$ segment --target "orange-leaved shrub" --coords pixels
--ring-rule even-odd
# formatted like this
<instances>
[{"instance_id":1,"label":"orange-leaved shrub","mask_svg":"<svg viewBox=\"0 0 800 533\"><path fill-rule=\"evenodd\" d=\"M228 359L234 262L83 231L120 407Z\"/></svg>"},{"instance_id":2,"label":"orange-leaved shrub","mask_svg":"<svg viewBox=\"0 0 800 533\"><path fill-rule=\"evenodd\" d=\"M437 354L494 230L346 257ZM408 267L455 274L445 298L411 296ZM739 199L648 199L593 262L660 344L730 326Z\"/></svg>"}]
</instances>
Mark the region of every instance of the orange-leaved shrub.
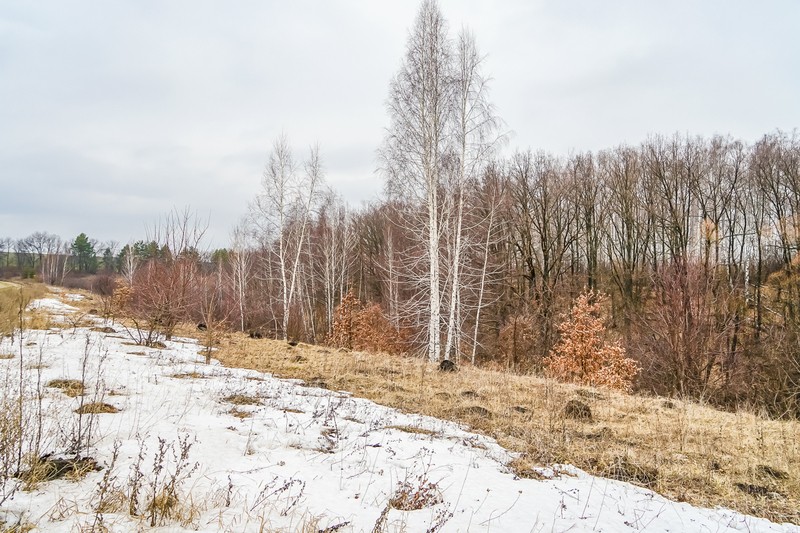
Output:
<instances>
[{"instance_id":1,"label":"orange-leaved shrub","mask_svg":"<svg viewBox=\"0 0 800 533\"><path fill-rule=\"evenodd\" d=\"M626 357L624 349L618 342L607 340L602 307L606 297L593 291L586 291L577 297L571 309L558 326L560 338L544 362L546 373L559 380L593 386L601 386L630 392L634 380L640 371L640 365L634 360Z\"/></svg>"},{"instance_id":2,"label":"orange-leaved shrub","mask_svg":"<svg viewBox=\"0 0 800 533\"><path fill-rule=\"evenodd\" d=\"M386 352L395 354L404 352L405 344L402 333L393 327L378 304L363 305L353 293L349 291L335 310L331 334L327 337L327 344L338 347L366 351Z\"/></svg>"}]
</instances>

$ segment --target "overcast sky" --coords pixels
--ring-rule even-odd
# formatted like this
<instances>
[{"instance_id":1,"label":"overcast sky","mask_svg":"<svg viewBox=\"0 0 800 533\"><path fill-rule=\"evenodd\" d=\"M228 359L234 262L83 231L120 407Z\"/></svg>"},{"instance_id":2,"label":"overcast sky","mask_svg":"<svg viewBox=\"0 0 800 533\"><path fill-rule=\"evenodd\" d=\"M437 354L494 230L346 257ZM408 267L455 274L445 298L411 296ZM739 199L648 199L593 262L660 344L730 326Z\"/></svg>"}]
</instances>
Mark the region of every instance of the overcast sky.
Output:
<instances>
[{"instance_id":1,"label":"overcast sky","mask_svg":"<svg viewBox=\"0 0 800 533\"><path fill-rule=\"evenodd\" d=\"M210 220L210 246L226 246L229 233L256 193L272 141L284 131L301 157L314 142L321 146L328 183L354 206L378 197L383 186L375 171L375 153L388 123L385 107L389 81L399 66L418 2L354 0L342 1L54 1L0 0L0 237L22 237L36 231L47 231L71 239L81 231L101 241L138 239L165 212L188 205ZM544 149L564 155L573 150L596 150L641 141L650 133L729 134L750 141L776 129L791 130L800 125L800 4L797 0L563 1L441 0L441 8L454 34L464 25L473 30L491 76L493 101L513 135L509 149Z\"/></svg>"}]
</instances>

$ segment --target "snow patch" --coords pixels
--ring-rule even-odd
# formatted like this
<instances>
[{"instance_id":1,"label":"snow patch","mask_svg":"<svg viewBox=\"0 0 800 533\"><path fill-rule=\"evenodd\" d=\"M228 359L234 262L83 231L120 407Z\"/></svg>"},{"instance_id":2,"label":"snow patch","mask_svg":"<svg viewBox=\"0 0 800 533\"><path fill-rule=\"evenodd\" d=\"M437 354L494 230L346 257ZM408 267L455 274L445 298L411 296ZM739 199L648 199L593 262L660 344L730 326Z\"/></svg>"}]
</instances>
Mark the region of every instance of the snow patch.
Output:
<instances>
[{"instance_id":1,"label":"snow patch","mask_svg":"<svg viewBox=\"0 0 800 533\"><path fill-rule=\"evenodd\" d=\"M185 506L186 516L161 522L170 531L221 531L298 530L307 523L319 530L370 531L382 520L386 531L425 531L438 526L440 531L734 531L800 533L797 525L780 525L725 509L704 509L669 500L649 490L618 481L595 477L568 465L542 471L550 480L517 479L505 465L515 456L492 439L469 432L457 423L397 411L345 393L303 386L296 380L282 380L260 372L204 364L197 341L182 338L167 342L164 350L145 350L146 356L119 337L76 327L56 334L40 331L27 332L22 359L39 361L40 378L31 367L29 383L54 379L84 379L89 396L72 398L55 389L45 389L44 428L70 428L76 421L78 403L97 397L121 411L94 416L96 432L86 453L106 469L89 473L79 481L58 480L40 484L36 490L18 493L4 505L6 518L32 523L42 531L71 532L94 522L99 488L107 474L122 494L130 493L131 473L139 469L144 475L140 498L146 499L160 445L166 449L162 479L177 467L181 442L189 445L186 467L192 473L176 485L177 505ZM140 517L129 516L127 504L102 514L103 524L112 531L136 530L149 525L146 509ZM405 491L410 497L427 495L417 510L398 510L388 505ZM62 314L76 309L53 298L36 301L31 307ZM19 361L0 361L0 376L17 372ZM108 472L116 445L119 449L114 467Z\"/></svg>"}]
</instances>

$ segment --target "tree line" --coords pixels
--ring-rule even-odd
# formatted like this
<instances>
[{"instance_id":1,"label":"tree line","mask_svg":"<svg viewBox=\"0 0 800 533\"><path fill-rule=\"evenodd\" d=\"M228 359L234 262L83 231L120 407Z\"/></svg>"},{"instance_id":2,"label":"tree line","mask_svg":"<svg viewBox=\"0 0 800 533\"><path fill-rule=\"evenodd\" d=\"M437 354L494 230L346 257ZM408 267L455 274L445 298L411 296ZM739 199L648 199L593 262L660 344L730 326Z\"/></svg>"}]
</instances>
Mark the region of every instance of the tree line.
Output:
<instances>
[{"instance_id":1,"label":"tree line","mask_svg":"<svg viewBox=\"0 0 800 533\"><path fill-rule=\"evenodd\" d=\"M74 240L64 240L59 235L37 230L25 238L15 239L8 237L0 238L0 273L7 277L14 276L30 278L38 275L44 283L62 284L70 273L93 274L101 270L115 270L118 260L115 254L116 242L102 243L90 238L84 233L80 233Z\"/></svg>"},{"instance_id":2,"label":"tree line","mask_svg":"<svg viewBox=\"0 0 800 533\"><path fill-rule=\"evenodd\" d=\"M389 125L379 151L384 197L355 210L325 185L322 151L316 146L300 159L286 136L274 140L259 189L226 249L201 253L202 226L185 213L168 217L153 238L122 248L112 262L127 288L125 301L148 319L153 332L184 319L258 335L315 342L345 342L356 348L375 348L525 372L540 372L564 333L562 325L575 300L588 291L605 295L606 335L643 369L633 386L640 391L701 399L729 407L752 404L777 416L800 416L800 139L796 132L774 131L752 142L726 136L654 135L637 144L566 155L523 149L504 157L500 148L509 143L489 98L489 86L474 36L465 29L453 39L436 2L425 0L409 33L406 54L388 92Z\"/></svg>"}]
</instances>

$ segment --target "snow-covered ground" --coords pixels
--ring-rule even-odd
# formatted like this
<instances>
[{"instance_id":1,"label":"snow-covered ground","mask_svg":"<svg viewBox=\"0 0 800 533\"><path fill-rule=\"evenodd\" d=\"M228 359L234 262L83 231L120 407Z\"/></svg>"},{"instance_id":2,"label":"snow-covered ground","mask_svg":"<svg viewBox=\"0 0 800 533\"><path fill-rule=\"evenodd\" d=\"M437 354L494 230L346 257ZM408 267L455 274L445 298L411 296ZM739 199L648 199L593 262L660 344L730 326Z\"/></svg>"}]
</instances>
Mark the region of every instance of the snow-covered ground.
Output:
<instances>
[{"instance_id":1,"label":"snow-covered ground","mask_svg":"<svg viewBox=\"0 0 800 533\"><path fill-rule=\"evenodd\" d=\"M111 532L149 529L150 519L146 504L152 493L167 489L178 462L185 468L176 478L172 518L157 518L160 531L467 531L535 532L540 531L761 531L800 532L800 526L777 524L724 509L703 509L665 499L651 491L622 482L595 477L569 466L549 480L518 479L504 466L513 456L491 439L471 433L455 423L401 412L340 392L308 387L295 380L283 380L257 372L204 364L200 346L193 339L177 339L160 350L134 346L121 334L69 328L60 330L26 332L23 341L23 365L31 380L82 379L87 387L83 400L46 387L42 405L45 442L60 446L77 438L78 405L99 399L119 409L118 413L82 415L81 426L96 425L87 454L104 467L75 482L64 479L39 484L34 490L18 492L3 504L0 516L8 524L27 522L44 531L86 531L100 520ZM66 314L72 309L56 299L37 301L36 307ZM137 508L142 517L129 516L131 494L138 474L141 478ZM20 363L18 358L0 360L0 376L13 375ZM390 499L401 507L404 492L413 511L389 506ZM234 403L226 399L239 395L238 401L257 398L258 405ZM94 509L102 499L107 512L98 517ZM232 409L252 415L243 419L230 413ZM19 352L5 342L0 352ZM157 460L160 438L164 456ZM181 460L181 442L188 455ZM112 466L115 445L119 450Z\"/></svg>"}]
</instances>

